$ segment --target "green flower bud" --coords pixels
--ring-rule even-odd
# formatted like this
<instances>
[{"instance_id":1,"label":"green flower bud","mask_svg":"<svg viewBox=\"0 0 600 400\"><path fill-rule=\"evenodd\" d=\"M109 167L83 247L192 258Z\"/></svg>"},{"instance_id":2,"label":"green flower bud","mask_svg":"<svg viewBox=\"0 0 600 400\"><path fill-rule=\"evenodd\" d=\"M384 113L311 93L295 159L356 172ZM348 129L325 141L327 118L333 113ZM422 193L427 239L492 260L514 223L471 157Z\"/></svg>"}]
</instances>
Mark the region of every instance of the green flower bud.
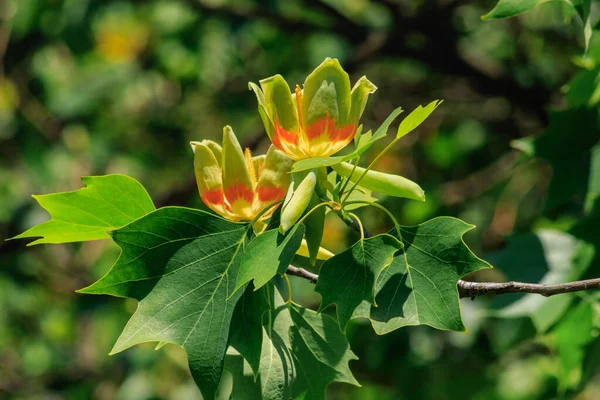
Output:
<instances>
[{"instance_id":1,"label":"green flower bud","mask_svg":"<svg viewBox=\"0 0 600 400\"><path fill-rule=\"evenodd\" d=\"M283 233L287 232L300 218L308 206L313 195L317 179L316 174L311 171L302 181L293 192L288 201L284 204L281 215L280 232Z\"/></svg>"},{"instance_id":2,"label":"green flower bud","mask_svg":"<svg viewBox=\"0 0 600 400\"><path fill-rule=\"evenodd\" d=\"M374 192L390 196L407 198L421 201L425 201L425 196L423 191L418 184L406 178L396 175L371 170L360 180L359 185ZM344 162L336 164L331 167L340 175L348 178L354 169L354 165ZM357 167L349 180L355 183L363 174L366 168Z\"/></svg>"}]
</instances>

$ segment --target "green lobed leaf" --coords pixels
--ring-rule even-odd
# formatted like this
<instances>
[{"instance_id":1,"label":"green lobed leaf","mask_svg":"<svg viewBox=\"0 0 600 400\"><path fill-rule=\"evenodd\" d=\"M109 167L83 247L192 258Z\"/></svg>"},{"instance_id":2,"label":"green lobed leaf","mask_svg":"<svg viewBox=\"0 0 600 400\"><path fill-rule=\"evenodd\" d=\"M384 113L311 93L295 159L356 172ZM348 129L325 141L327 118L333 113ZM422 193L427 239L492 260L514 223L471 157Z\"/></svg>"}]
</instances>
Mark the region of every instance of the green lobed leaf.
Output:
<instances>
[{"instance_id":1,"label":"green lobed leaf","mask_svg":"<svg viewBox=\"0 0 600 400\"><path fill-rule=\"evenodd\" d=\"M355 150L347 155L327 157L317 157L300 160L294 163L292 167L292 172L297 172L315 168L331 166L339 163L353 159L360 156L366 151L378 140L386 136L390 125L403 111L401 107L398 107L390 114L374 134L371 135L371 130L360 136Z\"/></svg>"},{"instance_id":2,"label":"green lobed leaf","mask_svg":"<svg viewBox=\"0 0 600 400\"><path fill-rule=\"evenodd\" d=\"M425 121L431 114L444 100L434 100L424 107L420 106L420 105L407 116L403 120L400 124L397 132L396 139L399 139L409 133L415 129Z\"/></svg>"},{"instance_id":3,"label":"green lobed leaf","mask_svg":"<svg viewBox=\"0 0 600 400\"><path fill-rule=\"evenodd\" d=\"M375 305L375 284L382 271L392 263L395 254L403 245L391 235L383 234L367 239L361 240L345 251L336 255L324 263L319 276L315 290L321 294L322 302L320 306L320 311L332 304L336 304L338 319L340 326L344 330L354 311L364 300Z\"/></svg>"},{"instance_id":4,"label":"green lobed leaf","mask_svg":"<svg viewBox=\"0 0 600 400\"><path fill-rule=\"evenodd\" d=\"M137 308L110 354L119 352L136 344L151 341L169 342L179 345L186 350L191 373L205 398L211 399L215 396L221 377L228 340L231 317L242 291L233 294L241 257L248 235L248 224L233 223L216 216L200 211L176 207L170 207L157 210L114 232L113 239L122 249L121 255L108 274L96 283L80 291L84 293L109 294L136 298L139 302Z\"/></svg>"},{"instance_id":5,"label":"green lobed leaf","mask_svg":"<svg viewBox=\"0 0 600 400\"><path fill-rule=\"evenodd\" d=\"M238 351L248 364L253 371L254 377L258 377L260 363L263 339L262 331L263 321L263 314L270 309L268 301L272 290L270 285L263 287L256 291L248 285L244 291L235 308L230 330L229 344Z\"/></svg>"},{"instance_id":6,"label":"green lobed leaf","mask_svg":"<svg viewBox=\"0 0 600 400\"><path fill-rule=\"evenodd\" d=\"M351 360L357 360L358 358L351 350L345 334L340 329L338 322L334 319L327 315L322 313L317 313L309 309L293 304L290 308L290 314L297 332L317 360L335 370L348 383L359 386L358 382L354 378L348 364Z\"/></svg>"},{"instance_id":7,"label":"green lobed leaf","mask_svg":"<svg viewBox=\"0 0 600 400\"><path fill-rule=\"evenodd\" d=\"M277 274L283 275L301 244L305 229L304 225L300 224L296 224L285 234L281 234L278 229L272 229L261 234L252 240L245 250L237 278L236 291L241 287L251 280L253 280L255 290L263 286Z\"/></svg>"},{"instance_id":8,"label":"green lobed leaf","mask_svg":"<svg viewBox=\"0 0 600 400\"><path fill-rule=\"evenodd\" d=\"M252 367L255 373L255 378L251 382L243 376L234 376L234 386L232 398L237 399L236 394L245 391L256 394L255 398L271 400L288 399L291 395L292 385L295 378L295 367L290 350L289 337L288 333L292 322L287 306L278 291L274 289L273 285L269 284L256 291L246 290L241 301L246 301L246 308L245 319L240 318L239 305L232 323L231 332L231 345L239 351L249 365L256 360L256 368ZM241 382L235 382L239 377Z\"/></svg>"},{"instance_id":9,"label":"green lobed leaf","mask_svg":"<svg viewBox=\"0 0 600 400\"><path fill-rule=\"evenodd\" d=\"M297 370L297 379L293 388L293 398L307 400L324 400L327 387L333 382L342 382L359 386L353 376L341 373L328 365L319 361L318 359L304 340L297 327L293 326L290 329L290 334L292 346L292 352Z\"/></svg>"},{"instance_id":10,"label":"green lobed leaf","mask_svg":"<svg viewBox=\"0 0 600 400\"><path fill-rule=\"evenodd\" d=\"M542 4L549 2L554 0L499 0L493 9L482 17L483 20L492 20L512 17L532 10ZM560 0L564 3L572 7L577 13L582 20L584 27L584 35L585 47L587 50L592 33L592 27L589 17L591 6L591 0Z\"/></svg>"},{"instance_id":11,"label":"green lobed leaf","mask_svg":"<svg viewBox=\"0 0 600 400\"><path fill-rule=\"evenodd\" d=\"M557 355L559 360L558 377L558 385L559 393L564 394L569 389L573 389L577 387L581 381L583 362L586 355L586 345L594 339L597 335L597 328L594 324L594 319L597 318L597 299L593 301L583 301L569 310L553 331Z\"/></svg>"},{"instance_id":12,"label":"green lobed leaf","mask_svg":"<svg viewBox=\"0 0 600 400\"><path fill-rule=\"evenodd\" d=\"M595 109L578 108L561 111L550 112L550 122L548 127L542 135L533 139L526 138L513 142L514 146L523 150L527 150L528 155L544 158L552 166L552 177L548 191L546 207L551 208L562 204L572 199L587 199L590 203L600 192L594 193L600 186L600 174L592 168L600 164L600 130L597 125L597 113ZM577 136L572 134L572 129L576 125L578 132Z\"/></svg>"},{"instance_id":13,"label":"green lobed leaf","mask_svg":"<svg viewBox=\"0 0 600 400\"><path fill-rule=\"evenodd\" d=\"M336 320L325 314L320 314L293 303L287 304L270 282L258 291L246 290L239 303L232 324L231 343L240 353L246 361L243 369L238 360L234 370L234 386L232 398L249 398L241 392L253 393L257 399L286 399L290 398L323 399L326 387L333 381L343 382L358 385L349 368L348 362L357 358L350 349L347 339L340 329ZM252 373L249 360L260 360L255 379L248 379ZM246 303L244 316L249 318L243 319L240 311L242 302ZM245 337L241 346L239 340L241 336ZM298 354L294 352L302 350L303 354Z\"/></svg>"},{"instance_id":14,"label":"green lobed leaf","mask_svg":"<svg viewBox=\"0 0 600 400\"><path fill-rule=\"evenodd\" d=\"M231 391L230 399L241 400L255 400L261 398L261 389L255 380L255 376L251 367L247 361L241 356L237 354L231 354L227 353L225 363L225 369L230 372L233 378L232 393Z\"/></svg>"},{"instance_id":15,"label":"green lobed leaf","mask_svg":"<svg viewBox=\"0 0 600 400\"><path fill-rule=\"evenodd\" d=\"M62 243L106 239L110 237L107 232L120 228L155 209L153 202L146 191L140 183L134 179L124 175L114 174L103 176L91 176L82 178L85 187L76 191L33 196L43 208L49 212L52 219L29 229L11 239L41 237L28 245L50 243Z\"/></svg>"},{"instance_id":16,"label":"green lobed leaf","mask_svg":"<svg viewBox=\"0 0 600 400\"><path fill-rule=\"evenodd\" d=\"M466 331L461 318L457 281L463 276L483 268L490 268L489 264L475 256L463 241L462 235L474 227L458 219L450 217L438 217L419 225L401 228L403 248L388 268L383 271L376 283L376 292L375 299L377 307L366 301L362 302L353 314L353 318L368 318L377 334L384 334L405 326L425 324L443 330Z\"/></svg>"}]
</instances>

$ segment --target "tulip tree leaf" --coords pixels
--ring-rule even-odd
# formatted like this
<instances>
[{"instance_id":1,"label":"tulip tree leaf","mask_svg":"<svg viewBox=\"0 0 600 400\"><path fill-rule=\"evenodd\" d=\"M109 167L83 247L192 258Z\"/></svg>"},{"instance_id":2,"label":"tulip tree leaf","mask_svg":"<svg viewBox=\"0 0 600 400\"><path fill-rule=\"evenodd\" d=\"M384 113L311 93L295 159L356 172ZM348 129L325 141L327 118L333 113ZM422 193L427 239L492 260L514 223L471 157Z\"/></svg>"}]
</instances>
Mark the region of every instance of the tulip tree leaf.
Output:
<instances>
[{"instance_id":1,"label":"tulip tree leaf","mask_svg":"<svg viewBox=\"0 0 600 400\"><path fill-rule=\"evenodd\" d=\"M261 287L277 274L283 274L292 261L296 252L301 244L305 229L303 224L297 224L285 234L281 234L278 229L272 229L261 234L251 241L244 253L237 279L236 290L251 280L252 280L256 290Z\"/></svg>"},{"instance_id":2,"label":"tulip tree leaf","mask_svg":"<svg viewBox=\"0 0 600 400\"><path fill-rule=\"evenodd\" d=\"M350 349L349 343L341 330L337 321L326 314L316 312L297 305L290 306L290 314L298 334L302 339L316 359L321 363L326 365L336 371L339 376L344 378L347 383L353 384L358 386L358 382L354 378L348 364L351 360L357 360L358 358Z\"/></svg>"},{"instance_id":3,"label":"tulip tree leaf","mask_svg":"<svg viewBox=\"0 0 600 400\"><path fill-rule=\"evenodd\" d=\"M595 169L600 163L600 130L597 125L597 113L595 109L582 108L550 112L550 121L549 126L543 134L535 138L526 138L514 141L513 146L522 150L528 155L544 158L552 168L552 177L548 191L546 207L551 208L562 204L573 199L592 201L594 197L600 195L600 176ZM576 126L580 134L572 135L572 126Z\"/></svg>"},{"instance_id":4,"label":"tulip tree leaf","mask_svg":"<svg viewBox=\"0 0 600 400\"><path fill-rule=\"evenodd\" d=\"M292 323L288 308L278 291L271 284L267 284L258 290L254 291L247 289L238 304L232 323L230 343L243 357L254 374L254 378L251 382L240 375L239 363L234 372L234 384L232 398L247 398L241 393L246 391L257 394L254 398L273 400L291 397L292 384L295 378L295 367L291 353L289 339L289 329ZM245 306L240 307L243 301ZM243 314L238 311L245 310ZM240 382L236 382L239 376Z\"/></svg>"},{"instance_id":5,"label":"tulip tree leaf","mask_svg":"<svg viewBox=\"0 0 600 400\"><path fill-rule=\"evenodd\" d=\"M595 304L598 299L587 299L571 309L557 325L553 331L553 335L555 339L556 353L559 359L558 368L558 390L563 393L567 390L576 388L580 383L582 377L582 373L583 362L586 356L586 345L597 337L597 327L594 320L598 318L598 312Z\"/></svg>"},{"instance_id":6,"label":"tulip tree leaf","mask_svg":"<svg viewBox=\"0 0 600 400\"><path fill-rule=\"evenodd\" d=\"M263 339L262 326L264 313L269 310L268 298L269 293L265 291L272 289L269 284L256 291L248 285L244 291L235 308L230 331L230 345L238 351L248 364L252 370L255 377L259 375L259 369Z\"/></svg>"},{"instance_id":7,"label":"tulip tree leaf","mask_svg":"<svg viewBox=\"0 0 600 400\"><path fill-rule=\"evenodd\" d=\"M482 17L483 20L492 20L512 17L532 10L542 4L549 2L553 0L499 0L493 9ZM562 2L572 7L581 19L584 26L584 34L585 46L587 50L592 33L592 27L589 17L591 6L591 0L562 0Z\"/></svg>"},{"instance_id":8,"label":"tulip tree leaf","mask_svg":"<svg viewBox=\"0 0 600 400\"><path fill-rule=\"evenodd\" d=\"M238 400L253 400L260 399L262 395L261 394L260 386L255 380L252 368L246 360L242 356L234 354L227 354L225 364L225 369L230 372L233 378L233 384L230 398Z\"/></svg>"},{"instance_id":9,"label":"tulip tree leaf","mask_svg":"<svg viewBox=\"0 0 600 400\"><path fill-rule=\"evenodd\" d=\"M51 243L58 243L77 242L110 238L107 232L120 228L155 209L153 202L146 191L139 182L132 178L124 175L115 174L103 176L91 176L82 178L85 187L76 191L33 196L43 208L49 212L52 219L36 226L17 236L13 239L41 237L28 245Z\"/></svg>"},{"instance_id":10,"label":"tulip tree leaf","mask_svg":"<svg viewBox=\"0 0 600 400\"><path fill-rule=\"evenodd\" d=\"M444 100L434 100L424 107L420 106L420 105L407 116L403 119L399 126L396 137L398 139L404 136L409 133L415 129L425 121L431 114Z\"/></svg>"},{"instance_id":11,"label":"tulip tree leaf","mask_svg":"<svg viewBox=\"0 0 600 400\"><path fill-rule=\"evenodd\" d=\"M335 382L340 382L358 385L354 377L340 372L319 360L316 355L309 346L296 326L290 327L290 333L292 348L292 352L297 368L297 378L293 390L294 398L300 398L306 400L325 400L325 392L330 383ZM349 354L338 354L338 357L343 356L349 357ZM333 333L330 330L326 333ZM340 331L340 335L345 338ZM339 327L336 327L339 333Z\"/></svg>"},{"instance_id":12,"label":"tulip tree leaf","mask_svg":"<svg viewBox=\"0 0 600 400\"><path fill-rule=\"evenodd\" d=\"M325 262L320 273L315 290L322 295L321 311L331 304L336 304L339 323L343 330L356 308L364 301L375 304L375 283L382 272L393 260L394 253L402 248L402 244L391 235L384 234L367 239L358 242L345 251L336 255Z\"/></svg>"},{"instance_id":13,"label":"tulip tree leaf","mask_svg":"<svg viewBox=\"0 0 600 400\"><path fill-rule=\"evenodd\" d=\"M310 158L298 161L293 164L292 169L293 172L297 172L322 167L330 166L353 159L360 156L366 151L378 140L386 136L390 125L403 111L401 107L398 107L390 114L374 134L371 135L371 130L361 135L354 151L346 155L339 156L321 157Z\"/></svg>"},{"instance_id":14,"label":"tulip tree leaf","mask_svg":"<svg viewBox=\"0 0 600 400\"><path fill-rule=\"evenodd\" d=\"M241 354L245 361L229 356L227 368L234 376L232 399L258 398L270 400L294 398L315 399L323 399L327 386L334 381L358 385L349 368L348 362L357 358L350 349L348 341L340 329L336 320L324 314L320 314L296 304L286 304L272 284L267 284L257 291L246 290L239 303L232 323L231 334L231 345ZM249 360L258 360L255 377ZM243 339L244 344L240 346L239 333L243 331L247 339ZM250 313L242 315L239 311L243 308ZM245 301L246 307L239 307ZM299 350L304 354L296 354Z\"/></svg>"},{"instance_id":15,"label":"tulip tree leaf","mask_svg":"<svg viewBox=\"0 0 600 400\"><path fill-rule=\"evenodd\" d=\"M221 377L228 341L230 324L234 308L243 291L233 294L241 257L247 240L248 225L230 222L205 212L175 207L158 210L114 232L113 239L122 249L121 255L108 274L99 281L80 292L132 297L138 300L138 307L112 350L112 355L139 343L151 341L169 342L179 345L186 350L191 373L206 399L214 398Z\"/></svg>"},{"instance_id":16,"label":"tulip tree leaf","mask_svg":"<svg viewBox=\"0 0 600 400\"><path fill-rule=\"evenodd\" d=\"M353 318L369 318L375 331L380 335L405 326L425 324L438 329L460 331L466 330L461 318L457 282L462 276L483 268L490 268L489 264L475 256L463 241L462 235L474 227L458 219L449 217L439 217L413 227L405 227L401 228L403 248L395 257L391 265L382 272L376 283L376 294L375 299L377 307L365 300L354 312Z\"/></svg>"}]
</instances>

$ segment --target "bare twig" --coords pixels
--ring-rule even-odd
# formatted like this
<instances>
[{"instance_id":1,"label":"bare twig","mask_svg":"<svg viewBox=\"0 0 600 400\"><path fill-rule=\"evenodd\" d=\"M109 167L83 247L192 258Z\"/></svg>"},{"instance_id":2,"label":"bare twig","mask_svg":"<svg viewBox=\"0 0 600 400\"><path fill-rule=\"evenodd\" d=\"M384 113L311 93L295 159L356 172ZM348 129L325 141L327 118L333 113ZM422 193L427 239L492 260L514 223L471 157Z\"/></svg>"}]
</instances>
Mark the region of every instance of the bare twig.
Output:
<instances>
[{"instance_id":1,"label":"bare twig","mask_svg":"<svg viewBox=\"0 0 600 400\"><path fill-rule=\"evenodd\" d=\"M312 283L316 283L318 278L318 275L301 268L296 267L289 265L286 274L301 277L308 280Z\"/></svg>"},{"instance_id":2,"label":"bare twig","mask_svg":"<svg viewBox=\"0 0 600 400\"><path fill-rule=\"evenodd\" d=\"M458 281L458 289L461 298L468 297L472 298L484 295L496 295L508 293L526 293L539 294L546 297L554 295L600 288L600 278L591 279L557 284L537 284L509 281L511 282L473 282L461 280Z\"/></svg>"},{"instance_id":3,"label":"bare twig","mask_svg":"<svg viewBox=\"0 0 600 400\"><path fill-rule=\"evenodd\" d=\"M600 278L583 280L557 284L539 284L509 281L511 282L477 282L458 280L457 285L460 298L465 298L469 297L473 299L478 296L491 295L497 295L511 293L524 293L539 294L543 296L548 297L559 294L596 289L600 289ZM318 275L297 267L289 266L286 274L300 277L308 280L313 283L317 283ZM355 230L360 229L356 223L349 218L343 218L344 222L351 228ZM371 234L365 229L365 236L370 238Z\"/></svg>"}]
</instances>

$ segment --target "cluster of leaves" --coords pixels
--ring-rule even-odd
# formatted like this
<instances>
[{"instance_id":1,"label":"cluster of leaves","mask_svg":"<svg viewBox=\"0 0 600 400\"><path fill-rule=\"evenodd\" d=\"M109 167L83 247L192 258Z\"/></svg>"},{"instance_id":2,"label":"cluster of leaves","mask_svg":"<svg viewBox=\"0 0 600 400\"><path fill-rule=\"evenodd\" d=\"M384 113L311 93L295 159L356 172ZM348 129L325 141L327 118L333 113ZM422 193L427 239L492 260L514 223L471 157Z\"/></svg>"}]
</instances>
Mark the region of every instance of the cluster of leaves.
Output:
<instances>
[{"instance_id":1,"label":"cluster of leaves","mask_svg":"<svg viewBox=\"0 0 600 400\"><path fill-rule=\"evenodd\" d=\"M296 25L311 24L310 35L289 35L276 23L269 22L269 14L252 15L251 8L238 9L226 3L196 13L192 5L201 2L155 1L143 8L125 3L92 3L52 2L43 6L41 0L19 0L12 38L17 49L12 55L9 47L7 71L16 70L20 73L2 80L2 93L8 93L1 114L3 145L2 176L10 185L0 193L4 207L0 212L4 232L11 232L42 217L23 201L26 193L47 191L73 185L73 180L81 175L123 170L140 178L148 187L159 204L165 194L178 189L185 177L180 167L190 156L184 152L163 151L166 143L176 143L172 148L184 149L186 141L197 137L200 124L203 136L208 131L218 132L224 121L235 117L239 123L253 130L257 124L255 116L248 118L241 109L251 109L249 102L241 107L233 101L232 91L246 92L245 85L236 85L237 76L262 76L267 68L296 75L307 66L333 54L348 59L355 57L353 36L362 39L365 35L339 32L329 18L311 9L304 14L290 7L279 13L280 2L274 2L272 11L282 21L295 20ZM97 310L106 300L81 296L55 302L55 293L66 293L81 272L61 269L61 265L76 265L78 260L86 265L96 265L97 242L82 247L70 245L75 261L68 262L59 256L65 252L61 245L2 257L2 265L14 265L13 269L4 269L0 289L3 311L0 315L0 341L4 350L14 347L21 349L25 365L35 365L40 372L45 364L49 372L44 378L22 379L21 384L29 387L62 386L53 382L60 379L63 368L58 355L39 357L39 350L50 342L66 343L64 336L84 338L74 329L91 318L82 314L82 308L95 303L94 318L102 321L101 326L122 326L119 307L110 315ZM491 107L473 107L469 100L453 98L449 103L444 125L435 136L423 135L416 148L417 157L411 161L405 153L411 151L410 145L398 150L407 163L413 162L428 192L428 201L423 208L408 206L399 210L404 220L418 222L438 211L440 201L433 189L442 180L454 179L480 167L481 159L492 160L498 156L497 147L482 145L489 141L497 145L497 133L505 133L505 126L497 123ZM482 7L474 3L457 9L448 20L456 21L462 40L490 65L507 69L511 79L521 82L541 80L551 89L563 81L565 68L569 72L567 52L557 37L569 35L562 29L559 35L547 35L548 30L559 31L538 20L522 18L516 33L501 23L479 23ZM597 264L583 263L581 273L572 270L576 264L565 261L547 262L565 251L570 254L586 243L595 243L592 253L597 247L597 213L582 210L586 192L583 188L580 194L546 210L546 215L560 220L585 216L587 223L572 229L573 223L564 229L564 222L552 225L552 233L520 234L510 239L508 249L487 259L511 279L531 281L555 282L597 275ZM449 382L464 389L481 385L481 369L467 385L459 385L449 378L439 378L458 368L444 362L444 357L434 358L429 351L417 352L427 337L430 349L454 339L453 335L434 336L433 332L416 329L398 332L366 345L369 340L356 325L347 327L347 335L361 340L352 340L356 353L367 352L355 366L361 369L362 381L376 381L379 376L383 385L402 391L412 388L424 396L437 390L441 394ZM504 329L484 331L481 336L500 336L518 329L521 319L539 320L549 309L557 315L547 324L535 322L544 341L554 351L553 342L544 340L557 332L558 343L570 343L571 347L564 347L565 354L577 355L576 360L564 364L563 376L577 376L583 355L587 354L580 387L590 378L596 364L593 360L597 343L593 336L595 328L587 323L593 321L595 298L589 297L583 306L578 295L566 295L557 298L536 300L548 305L541 308L531 307L523 319L515 313L499 313L495 315L508 318ZM402 98L407 105L439 94L441 76L447 82L455 63L436 64L434 59L426 57L424 62L401 59L388 54L380 58L370 58L354 69L379 74L377 81L389 83L380 88L380 99ZM597 71L594 56L596 47L592 40L586 57L581 58L580 89L590 95L581 96L577 90L568 90L567 96L572 107L582 98L591 103L580 105L594 112ZM365 2L355 7L345 7L351 2L328 2L353 20L388 28L392 20L380 4ZM34 81L30 89L62 124L60 137L51 120L42 125L42 135L36 132L32 98L14 94L25 78ZM486 223L474 218L473 209L482 208L484 213L492 215L495 199L486 198L451 210L442 209L442 213L463 214L466 220L476 220L480 229L469 238L479 248L478 239L485 233ZM564 173L563 184L595 182L590 177L598 168L596 163L570 174L570 167L585 161L590 147L580 149L584 157L574 157L554 171ZM129 54L107 52L106 40L115 38L115 33L128 38L134 45L121 47ZM575 135L565 136L556 150L548 148L549 160L559 162L560 156L552 158L552 151L569 151ZM34 318L50 301L53 305L50 314L42 318L43 335L30 327L38 324ZM471 342L471 346L461 349L461 354L486 354L487 344ZM91 274L107 268L113 253L108 244L101 253L105 254ZM565 132L580 131L578 138L597 136L593 129L579 130L579 120L575 119ZM542 6L537 17L545 22L557 20L551 13L555 4ZM487 370L486 385L491 386L502 377L494 366L493 371ZM482 122L471 132L477 140L464 144L468 127L472 127L474 121ZM497 307L504 307L508 301L517 306L516 295L497 299ZM53 287L47 286L47 274L62 270L61 280L53 278ZM419 45L428 42L410 41L411 54L419 58ZM104 379L117 381L110 369L95 372ZM571 240L558 230L566 230L578 237L586 237L585 242ZM21 63L13 65L22 56L33 60L30 68L23 68ZM124 357L129 361L149 360L129 351ZM476 325L469 319L470 338L478 337ZM300 59L289 51L302 47L306 57ZM482 103L488 97L505 94L491 91L478 98ZM229 43L244 43L242 56ZM533 267L540 267L537 275L521 275ZM495 356L519 342L511 339ZM107 225L96 221L97 233L101 235ZM535 331L519 336L520 341L535 337ZM386 109L386 99L369 109ZM554 193L565 196L570 189L561 190L559 185ZM185 197L176 199L176 205L187 201L199 204ZM102 352L104 342L94 342L94 348ZM436 45L436 31L426 35ZM84 390L72 382L68 381L71 390ZM507 100L519 104L521 92L513 98ZM558 301L567 303L566 308L552 306ZM18 369L1 378L0 386ZM518 2L532 7L542 2ZM379 372L373 372L377 363L384 363ZM547 241L551 237L567 238L563 241ZM587 310L572 315L579 305ZM437 13L433 15L440 24L445 23ZM54 340L58 332L62 332L62 341ZM537 257L526 258L533 248ZM124 23L111 24L115 16ZM236 24L228 20L229 9ZM430 384L430 377L437 377L436 384ZM511 359L506 368L516 368ZM129 382L140 377L131 373ZM11 132L17 131L16 138L11 141ZM15 249L15 242L8 242L10 249ZM376 398L383 398L383 392L376 392ZM465 317L471 317L471 310L467 308ZM528 305L537 297L528 296ZM578 318L586 323L573 325ZM219 69L211 64L217 58ZM115 333L99 339L109 340ZM427 386L414 384L426 380ZM564 275L555 274L565 267ZM398 362L399 352L406 355ZM90 352L74 350L78 355ZM170 379L161 375L161 383ZM398 374L400 362L405 366ZM189 137L183 138L183 132L189 132ZM372 120L380 115L367 115ZM456 49L443 43L452 52ZM474 360L474 364L481 365L481 360ZM489 43L496 44L490 52ZM569 88L577 86L574 79ZM171 365L163 359L161 365ZM201 114L202 125L197 119Z\"/></svg>"},{"instance_id":2,"label":"cluster of leaves","mask_svg":"<svg viewBox=\"0 0 600 400\"><path fill-rule=\"evenodd\" d=\"M234 375L233 397L238 399L241 393L266 399L302 398L323 399L327 385L334 381L358 384L349 370L348 362L354 358L344 334L350 318L367 318L380 335L404 326L425 324L439 329L464 331L456 283L462 276L490 266L473 254L463 242L462 235L473 227L455 218L437 218L414 227L401 227L394 219L395 229L388 233L361 239L354 245L324 262L315 289L323 297L319 313L293 303L289 284L287 303L282 300L271 280L278 274L282 276L294 261L305 233L304 222L319 205L311 209L283 234L279 228L281 212L275 214L264 231L256 235L254 223L232 222L203 211L179 207L155 208L145 189L135 180L122 174L84 178L85 188L73 192L36 196L38 203L49 212L52 219L25 232L15 238L42 237L31 243L61 243L102 239L110 236L121 249L121 256L106 275L79 293L104 294L137 299L138 307L111 352L117 353L139 343L157 341L159 347L170 342L186 349L191 372L205 398L215 398L225 365ZM332 208L341 218L358 217L344 210L348 206L376 204L351 194L361 179L356 179L351 189L343 191L352 178L335 178L327 191ZM373 135L369 131L356 139L356 148L347 159L356 161L373 142L385 136L389 126L400 113L398 108ZM391 145L423 122L440 103L434 102L426 107L419 107L403 120ZM395 181L370 179L385 194L398 195ZM337 167L328 159L309 159L311 168ZM335 319L320 312L334 303L338 312ZM369 177L368 169L361 174ZM367 178L363 184L371 187Z\"/></svg>"},{"instance_id":3,"label":"cluster of leaves","mask_svg":"<svg viewBox=\"0 0 600 400\"><path fill-rule=\"evenodd\" d=\"M544 160L552 172L543 213L553 216L560 212L576 217L563 226L559 223L531 233L513 235L508 241L507 248L487 258L503 270L509 279L550 284L598 276L600 269L600 237L597 227L600 221L600 119L598 91L599 49L598 35L592 36L593 31L590 16L591 0L565 1L565 7L577 13L583 24L586 54L574 60L581 68L565 86L566 105L560 110L549 111L549 125L541 135L514 140L511 145L524 153L523 162L532 157ZM581 390L590 378L597 358L597 333L600 326L600 313L597 306L597 294L568 294L552 298L543 298L533 295L504 297L495 301L490 315L513 321L524 319L532 322L535 340L559 354L556 372L559 393ZM492 19L510 17L529 11L544 2L540 1L523 2L502 0L483 19ZM527 338L532 338L532 334L521 332L508 342L515 344Z\"/></svg>"}]
</instances>

